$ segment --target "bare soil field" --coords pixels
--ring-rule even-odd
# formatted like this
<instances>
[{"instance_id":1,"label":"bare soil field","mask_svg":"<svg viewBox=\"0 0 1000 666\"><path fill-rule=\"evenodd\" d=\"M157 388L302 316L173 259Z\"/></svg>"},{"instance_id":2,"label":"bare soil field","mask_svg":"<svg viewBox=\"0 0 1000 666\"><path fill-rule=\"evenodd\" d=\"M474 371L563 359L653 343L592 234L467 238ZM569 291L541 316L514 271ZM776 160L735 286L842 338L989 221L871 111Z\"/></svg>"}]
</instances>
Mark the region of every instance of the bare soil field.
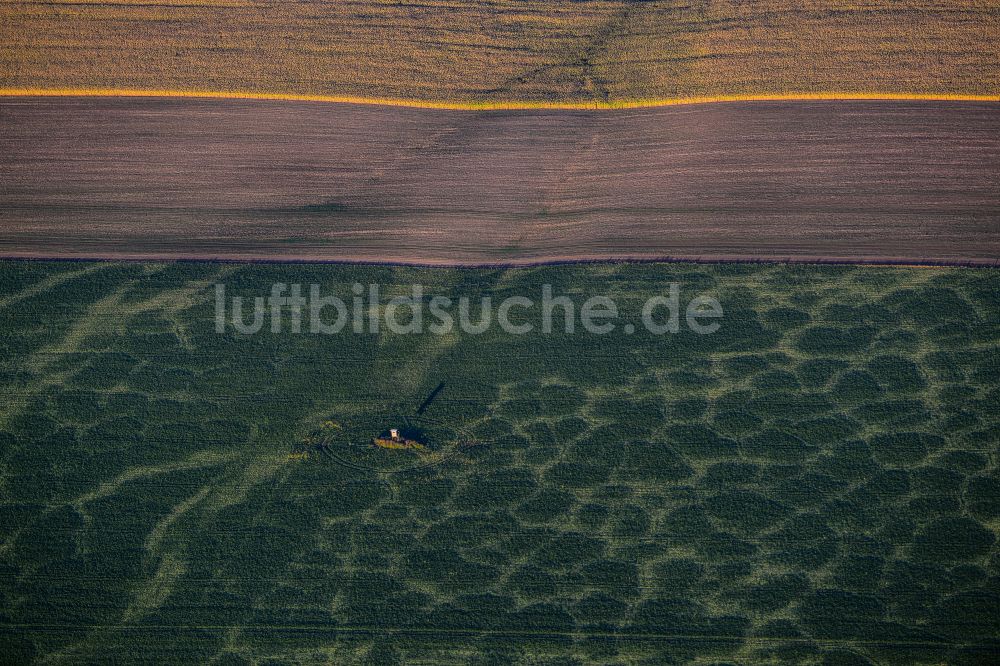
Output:
<instances>
[{"instance_id":1,"label":"bare soil field","mask_svg":"<svg viewBox=\"0 0 1000 666\"><path fill-rule=\"evenodd\" d=\"M0 255L15 257L173 258L361 261L436 264L516 264L595 259L744 259L993 264L1000 254L1000 104L964 102L745 102L613 111L449 111L357 105L234 100L113 98L4 98L0 100Z\"/></svg>"},{"instance_id":2,"label":"bare soil field","mask_svg":"<svg viewBox=\"0 0 1000 666\"><path fill-rule=\"evenodd\" d=\"M1000 89L1000 8L994 0L882 0L866 3L820 0L709 1L692 3L669 0L429 0L417 3L388 0L303 0L165 0L154 3L136 0L5 0L0 3L0 88L122 88L346 95L465 101L539 100L543 101L620 100L812 92L879 92L995 95Z\"/></svg>"}]
</instances>

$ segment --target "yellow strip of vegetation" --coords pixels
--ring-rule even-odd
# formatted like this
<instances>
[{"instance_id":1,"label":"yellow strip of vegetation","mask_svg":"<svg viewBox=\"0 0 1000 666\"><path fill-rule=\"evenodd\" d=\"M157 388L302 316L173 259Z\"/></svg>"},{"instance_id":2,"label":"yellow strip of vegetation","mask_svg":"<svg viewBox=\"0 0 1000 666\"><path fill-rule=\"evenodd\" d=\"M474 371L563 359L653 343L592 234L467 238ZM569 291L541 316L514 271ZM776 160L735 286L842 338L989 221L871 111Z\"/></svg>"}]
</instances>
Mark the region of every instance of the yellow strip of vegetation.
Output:
<instances>
[{"instance_id":1,"label":"yellow strip of vegetation","mask_svg":"<svg viewBox=\"0 0 1000 666\"><path fill-rule=\"evenodd\" d=\"M648 108L682 105L736 102L837 100L842 101L955 101L1000 102L1000 95L979 95L916 93L843 92L756 94L677 98L576 102L516 101L451 102L445 101L367 97L244 92L128 89L84 89L0 88L0 96L27 97L130 97L271 100L374 105L434 109L477 111L486 110L524 110L543 109L566 110L602 110Z\"/></svg>"}]
</instances>

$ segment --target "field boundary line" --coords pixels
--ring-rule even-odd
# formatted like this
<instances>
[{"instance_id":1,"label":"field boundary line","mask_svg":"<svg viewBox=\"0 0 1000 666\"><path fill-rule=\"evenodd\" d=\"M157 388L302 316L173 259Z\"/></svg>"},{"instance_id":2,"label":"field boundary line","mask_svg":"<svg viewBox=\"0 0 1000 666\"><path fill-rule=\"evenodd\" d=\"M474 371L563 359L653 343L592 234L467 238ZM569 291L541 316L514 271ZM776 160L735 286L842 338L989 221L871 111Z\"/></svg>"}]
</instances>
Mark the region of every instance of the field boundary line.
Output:
<instances>
[{"instance_id":1,"label":"field boundary line","mask_svg":"<svg viewBox=\"0 0 1000 666\"><path fill-rule=\"evenodd\" d=\"M652 256L608 255L603 257L584 255L574 258L530 258L498 261L428 260L325 258L318 256L296 255L272 257L253 255L235 255L204 252L175 253L139 252L119 257L113 251L101 253L59 254L41 251L5 252L0 248L0 262L35 262L171 264L176 263L254 265L304 265L383 266L420 269L499 270L555 266L602 265L683 264L698 265L735 264L774 266L791 265L875 267L910 269L949 269L953 268L986 269L1000 269L1000 258L924 259L919 258L871 257L759 255L672 255Z\"/></svg>"},{"instance_id":2,"label":"field boundary line","mask_svg":"<svg viewBox=\"0 0 1000 666\"><path fill-rule=\"evenodd\" d=\"M423 109L466 111L529 110L614 110L736 102L827 101L921 101L1000 102L1000 94L984 95L936 93L844 92L799 92L764 94L746 94L604 101L600 100L581 102L557 102L522 100L498 101L467 101L425 100L410 98L375 97L238 91L93 88L0 88L0 97L89 97L226 99L237 100L309 102L401 107Z\"/></svg>"}]
</instances>

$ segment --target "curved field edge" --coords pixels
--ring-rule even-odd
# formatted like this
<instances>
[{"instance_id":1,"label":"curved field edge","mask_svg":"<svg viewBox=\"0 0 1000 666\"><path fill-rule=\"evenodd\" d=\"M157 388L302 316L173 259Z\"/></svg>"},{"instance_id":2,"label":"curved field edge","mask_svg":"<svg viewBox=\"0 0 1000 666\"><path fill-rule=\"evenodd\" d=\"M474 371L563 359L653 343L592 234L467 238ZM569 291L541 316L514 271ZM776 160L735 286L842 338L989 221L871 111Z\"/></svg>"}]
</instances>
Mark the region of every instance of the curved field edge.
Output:
<instances>
[{"instance_id":1,"label":"curved field edge","mask_svg":"<svg viewBox=\"0 0 1000 666\"><path fill-rule=\"evenodd\" d=\"M31 661L382 663L484 661L518 664L686 662L908 664L989 662L1000 640L1000 479L997 459L1000 328L1000 272L993 270L741 265L601 265L470 271L361 266L0 262L0 387L0 534L0 648L8 661ZM548 283L556 295L614 297L625 314L679 282L683 301L701 292L718 298L727 315L718 334L637 335L371 334L215 333L213 306L217 282L245 299L267 293L275 282L321 285L323 293L349 298L355 284L382 284L379 309L414 284L447 297L534 296ZM469 430L482 444L421 466L414 454L345 446L329 456L323 436L328 421L383 427L435 396L423 416Z\"/></svg>"},{"instance_id":2,"label":"curved field edge","mask_svg":"<svg viewBox=\"0 0 1000 666\"><path fill-rule=\"evenodd\" d=\"M573 102L522 100L498 101L457 101L353 96L199 90L35 88L0 88L0 97L119 97L227 99L335 103L464 111L517 110L610 110L652 108L685 105L743 102L818 101L943 101L1000 102L1000 95L980 95L937 93L847 92L815 92L731 95L674 98Z\"/></svg>"},{"instance_id":3,"label":"curved field edge","mask_svg":"<svg viewBox=\"0 0 1000 666\"><path fill-rule=\"evenodd\" d=\"M426 261L399 259L333 259L239 255L231 257L208 253L191 253L184 255L135 252L118 254L112 253L61 252L44 250L18 252L12 251L0 252L0 261L92 263L97 262L135 263L143 264L160 262L183 263L212 263L242 265L316 265L368 267L422 268L426 269L485 270L523 269L564 266L677 264L684 265L722 265L729 264L773 266L851 266L934 270L952 268L1000 268L1000 259L926 259L899 257L858 258L825 256L803 257L764 257L756 255L684 256L588 256L541 259L482 261Z\"/></svg>"}]
</instances>

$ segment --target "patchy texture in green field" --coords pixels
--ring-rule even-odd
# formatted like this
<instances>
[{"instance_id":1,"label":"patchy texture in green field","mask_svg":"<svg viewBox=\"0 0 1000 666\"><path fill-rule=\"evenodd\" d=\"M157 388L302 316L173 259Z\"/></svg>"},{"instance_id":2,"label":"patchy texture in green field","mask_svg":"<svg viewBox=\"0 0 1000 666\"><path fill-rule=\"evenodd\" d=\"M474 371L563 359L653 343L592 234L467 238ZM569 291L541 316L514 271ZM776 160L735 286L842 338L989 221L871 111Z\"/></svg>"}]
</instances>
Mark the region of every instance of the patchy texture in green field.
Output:
<instances>
[{"instance_id":1,"label":"patchy texture in green field","mask_svg":"<svg viewBox=\"0 0 1000 666\"><path fill-rule=\"evenodd\" d=\"M990 270L758 266L606 265L475 271L323 266L143 265L0 263L0 610L0 653L19 662L32 656L69 661L274 660L278 663L335 661L485 663L719 661L805 663L984 663L1000 649L1000 480L997 469L1000 387L1000 278ZM430 296L538 296L544 283L557 294L612 296L631 321L644 300L680 282L683 300L700 292L718 297L726 313L715 335L575 334L332 335L215 333L213 284L224 283L230 295L263 296L278 282L311 284L349 299L351 283L379 283L387 297L420 282ZM432 452L374 450L367 439L403 420L422 434ZM418 417L417 408L443 382L443 387Z\"/></svg>"}]
</instances>

